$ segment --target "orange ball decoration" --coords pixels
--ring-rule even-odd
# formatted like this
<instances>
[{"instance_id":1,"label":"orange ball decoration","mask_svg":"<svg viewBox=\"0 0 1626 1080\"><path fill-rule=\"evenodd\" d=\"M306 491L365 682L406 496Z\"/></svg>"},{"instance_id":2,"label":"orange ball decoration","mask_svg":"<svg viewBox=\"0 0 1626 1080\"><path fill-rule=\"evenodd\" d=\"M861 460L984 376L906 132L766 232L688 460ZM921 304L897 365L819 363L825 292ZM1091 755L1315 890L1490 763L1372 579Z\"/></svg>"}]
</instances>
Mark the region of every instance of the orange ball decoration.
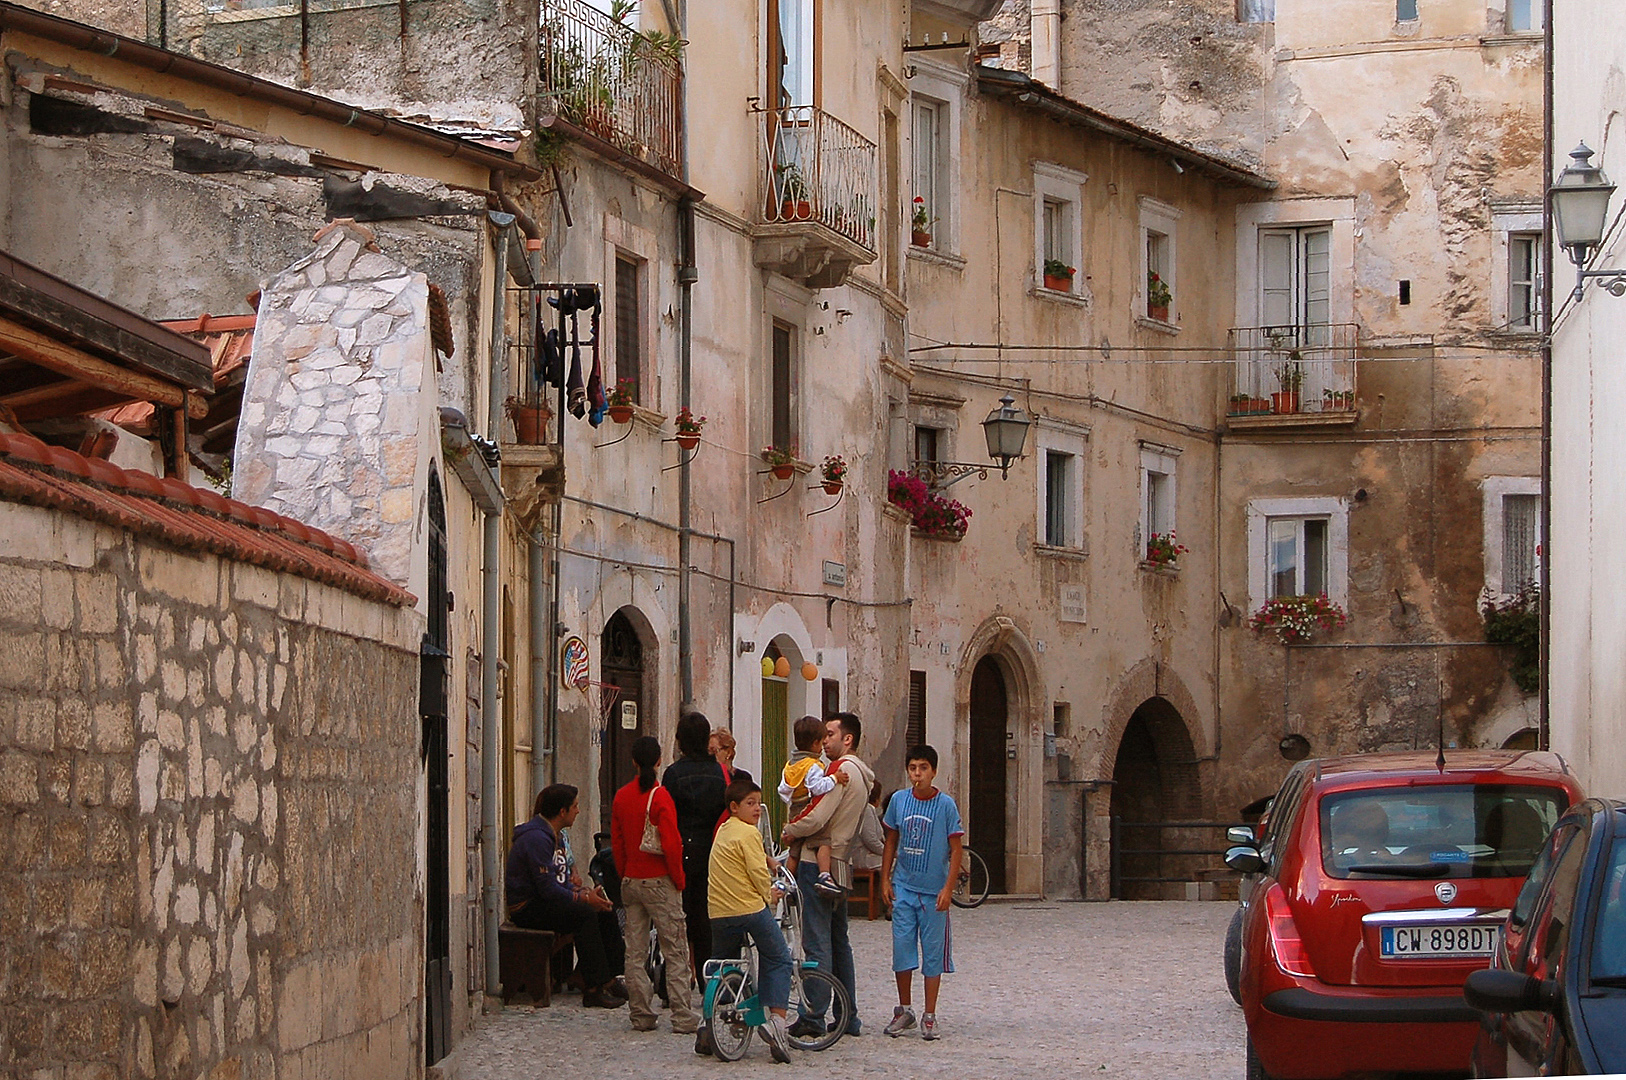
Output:
<instances>
[{"instance_id":1,"label":"orange ball decoration","mask_svg":"<svg viewBox=\"0 0 1626 1080\"><path fill-rule=\"evenodd\" d=\"M781 656L776 660L774 674L779 677L783 678L788 676L790 672L790 663L787 657Z\"/></svg>"},{"instance_id":2,"label":"orange ball decoration","mask_svg":"<svg viewBox=\"0 0 1626 1080\"><path fill-rule=\"evenodd\" d=\"M801 670L802 676L806 681L811 682L817 679L819 674L819 669L813 662L805 662Z\"/></svg>"}]
</instances>

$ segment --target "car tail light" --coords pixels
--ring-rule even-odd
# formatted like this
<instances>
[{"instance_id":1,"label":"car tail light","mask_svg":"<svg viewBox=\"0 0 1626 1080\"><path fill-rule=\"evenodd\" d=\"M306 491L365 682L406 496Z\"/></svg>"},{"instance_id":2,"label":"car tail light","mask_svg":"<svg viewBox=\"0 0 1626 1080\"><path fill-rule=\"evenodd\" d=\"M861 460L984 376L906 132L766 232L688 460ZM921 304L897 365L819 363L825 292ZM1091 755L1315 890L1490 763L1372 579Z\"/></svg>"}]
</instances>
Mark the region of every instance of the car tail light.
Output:
<instances>
[{"instance_id":1,"label":"car tail light","mask_svg":"<svg viewBox=\"0 0 1626 1080\"><path fill-rule=\"evenodd\" d=\"M1314 977L1315 973L1307 951L1292 916L1286 896L1279 884L1272 884L1264 895L1271 947L1276 963L1286 973L1298 976Z\"/></svg>"}]
</instances>

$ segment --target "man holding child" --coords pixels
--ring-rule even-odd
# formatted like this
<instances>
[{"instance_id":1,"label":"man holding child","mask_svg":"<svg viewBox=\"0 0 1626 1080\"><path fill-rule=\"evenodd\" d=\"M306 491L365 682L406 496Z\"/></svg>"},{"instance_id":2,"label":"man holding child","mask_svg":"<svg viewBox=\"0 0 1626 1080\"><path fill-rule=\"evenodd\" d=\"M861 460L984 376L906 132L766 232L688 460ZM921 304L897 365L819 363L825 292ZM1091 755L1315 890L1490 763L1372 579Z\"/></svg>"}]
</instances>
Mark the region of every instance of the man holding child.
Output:
<instances>
[{"instance_id":1,"label":"man holding child","mask_svg":"<svg viewBox=\"0 0 1626 1080\"><path fill-rule=\"evenodd\" d=\"M837 712L827 721L823 749L830 762L824 772L832 778L845 774L827 794L811 803L802 815L791 820L784 829L784 840L805 839L795 873L803 901L803 948L808 960L816 962L841 981L854 1005L847 1035L860 1035L853 958L848 933L848 909L846 895L852 882L849 858L874 778L872 771L857 755L863 727L858 716L849 712ZM823 1034L830 1001L814 999L821 987L810 986L805 1012L791 1028L794 1035ZM830 875L842 891L832 896L819 888L819 851L828 847Z\"/></svg>"}]
</instances>

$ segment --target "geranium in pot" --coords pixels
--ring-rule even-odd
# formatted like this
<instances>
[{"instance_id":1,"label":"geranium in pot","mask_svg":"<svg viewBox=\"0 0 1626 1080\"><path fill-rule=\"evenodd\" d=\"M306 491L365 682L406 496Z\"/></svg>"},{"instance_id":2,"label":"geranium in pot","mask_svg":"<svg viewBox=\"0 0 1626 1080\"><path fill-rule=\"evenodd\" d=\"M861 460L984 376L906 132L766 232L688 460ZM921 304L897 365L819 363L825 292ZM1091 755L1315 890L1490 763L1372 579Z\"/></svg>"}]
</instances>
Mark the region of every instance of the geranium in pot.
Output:
<instances>
[{"instance_id":1,"label":"geranium in pot","mask_svg":"<svg viewBox=\"0 0 1626 1080\"><path fill-rule=\"evenodd\" d=\"M795 471L796 453L795 447L782 447L771 445L763 448L761 455L775 478L780 480L789 479Z\"/></svg>"},{"instance_id":2,"label":"geranium in pot","mask_svg":"<svg viewBox=\"0 0 1626 1080\"><path fill-rule=\"evenodd\" d=\"M1155 566L1173 566L1181 554L1188 553L1189 549L1177 542L1175 531L1165 533L1152 533L1147 541L1145 558L1146 562Z\"/></svg>"},{"instance_id":3,"label":"geranium in pot","mask_svg":"<svg viewBox=\"0 0 1626 1080\"><path fill-rule=\"evenodd\" d=\"M707 417L695 417L688 406L683 406L675 418L676 440L683 450L693 450L699 443Z\"/></svg>"},{"instance_id":4,"label":"geranium in pot","mask_svg":"<svg viewBox=\"0 0 1626 1080\"><path fill-rule=\"evenodd\" d=\"M825 457L820 467L821 479L825 493L831 495L839 494L844 484L848 466L844 459L841 455L831 455Z\"/></svg>"},{"instance_id":5,"label":"geranium in pot","mask_svg":"<svg viewBox=\"0 0 1626 1080\"><path fill-rule=\"evenodd\" d=\"M913 208L911 222L911 241L914 246L925 248L930 247L932 242L931 225L940 219L931 215L924 198L918 195L913 198Z\"/></svg>"},{"instance_id":6,"label":"geranium in pot","mask_svg":"<svg viewBox=\"0 0 1626 1080\"><path fill-rule=\"evenodd\" d=\"M1329 632L1345 625L1347 618L1345 612L1324 593L1315 595L1278 596L1268 600L1249 618L1248 627L1262 636L1268 633L1284 644L1307 643L1319 634Z\"/></svg>"},{"instance_id":7,"label":"geranium in pot","mask_svg":"<svg viewBox=\"0 0 1626 1080\"><path fill-rule=\"evenodd\" d=\"M633 418L635 401L634 397L635 383L630 378L619 378L607 398L607 410L610 417L614 422L622 424L629 423Z\"/></svg>"},{"instance_id":8,"label":"geranium in pot","mask_svg":"<svg viewBox=\"0 0 1626 1080\"><path fill-rule=\"evenodd\" d=\"M1172 291L1156 271L1148 273L1148 289L1147 293L1148 317L1161 322L1167 322L1169 318L1169 309L1172 302Z\"/></svg>"},{"instance_id":9,"label":"geranium in pot","mask_svg":"<svg viewBox=\"0 0 1626 1080\"><path fill-rule=\"evenodd\" d=\"M1072 292L1076 269L1059 259L1045 259L1043 266L1043 282L1046 289L1063 292Z\"/></svg>"}]
</instances>

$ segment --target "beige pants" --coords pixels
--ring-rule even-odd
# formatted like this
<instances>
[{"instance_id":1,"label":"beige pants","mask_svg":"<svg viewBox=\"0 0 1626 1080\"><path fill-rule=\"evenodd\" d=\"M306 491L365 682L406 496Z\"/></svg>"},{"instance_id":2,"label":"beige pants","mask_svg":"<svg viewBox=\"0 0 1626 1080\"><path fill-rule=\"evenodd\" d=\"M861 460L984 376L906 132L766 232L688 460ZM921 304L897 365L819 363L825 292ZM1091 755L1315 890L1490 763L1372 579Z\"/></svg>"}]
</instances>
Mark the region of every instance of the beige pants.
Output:
<instances>
[{"instance_id":1,"label":"beige pants","mask_svg":"<svg viewBox=\"0 0 1626 1080\"><path fill-rule=\"evenodd\" d=\"M625 975L629 997L630 1021L635 1028L652 1030L658 1018L652 1004L653 989L645 967L652 922L664 957L673 1031L692 1035L696 1030L700 1019L695 1007L689 949L681 894L667 876L643 879L625 878L622 883L622 898L626 915L624 935L626 946Z\"/></svg>"}]
</instances>

